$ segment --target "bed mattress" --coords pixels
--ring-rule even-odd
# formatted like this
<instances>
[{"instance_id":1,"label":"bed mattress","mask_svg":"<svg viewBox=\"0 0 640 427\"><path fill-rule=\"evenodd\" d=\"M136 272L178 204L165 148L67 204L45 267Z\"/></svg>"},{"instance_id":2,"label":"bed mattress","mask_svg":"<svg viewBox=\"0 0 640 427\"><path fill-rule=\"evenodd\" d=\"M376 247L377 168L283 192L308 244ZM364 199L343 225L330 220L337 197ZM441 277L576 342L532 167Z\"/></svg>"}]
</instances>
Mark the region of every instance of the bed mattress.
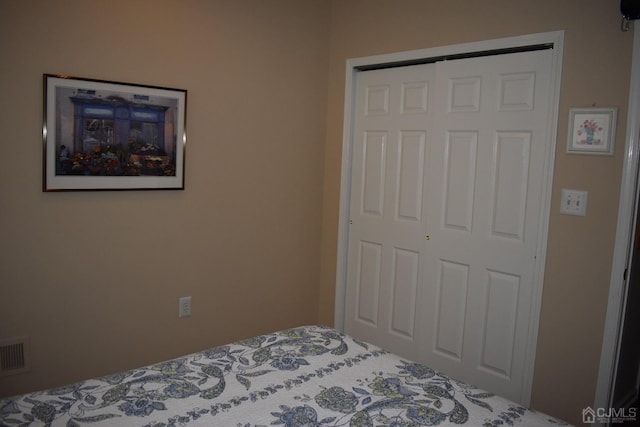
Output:
<instances>
[{"instance_id":1,"label":"bed mattress","mask_svg":"<svg viewBox=\"0 0 640 427\"><path fill-rule=\"evenodd\" d=\"M108 426L229 426L233 427L282 426L328 427L332 426L409 426L454 425L487 426L510 425L521 426L568 425L562 421L453 379L426 366L408 361L375 346L355 339L329 327L314 325L275 332L217 347L176 359L61 387L0 400L0 426L72 426L85 425Z\"/></svg>"}]
</instances>

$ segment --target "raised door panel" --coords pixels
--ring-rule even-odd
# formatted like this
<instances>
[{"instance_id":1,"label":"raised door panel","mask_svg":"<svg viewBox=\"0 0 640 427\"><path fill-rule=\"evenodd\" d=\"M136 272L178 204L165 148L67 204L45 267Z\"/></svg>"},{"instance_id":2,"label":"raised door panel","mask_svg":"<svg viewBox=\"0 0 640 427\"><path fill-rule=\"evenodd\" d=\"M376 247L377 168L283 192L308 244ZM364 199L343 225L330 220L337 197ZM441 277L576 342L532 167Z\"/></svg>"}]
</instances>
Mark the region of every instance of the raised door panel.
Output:
<instances>
[{"instance_id":1,"label":"raised door panel","mask_svg":"<svg viewBox=\"0 0 640 427\"><path fill-rule=\"evenodd\" d=\"M524 238L525 216L528 191L531 132L509 132L497 131L496 136L494 174L493 205L491 231L493 235L520 241Z\"/></svg>"},{"instance_id":2,"label":"raised door panel","mask_svg":"<svg viewBox=\"0 0 640 427\"><path fill-rule=\"evenodd\" d=\"M357 297L357 303L355 315L358 321L369 324L373 326L377 325L379 320L378 314L381 273L382 249L381 245L376 243L361 241L359 247L357 265L357 287L356 291Z\"/></svg>"},{"instance_id":3,"label":"raised door panel","mask_svg":"<svg viewBox=\"0 0 640 427\"><path fill-rule=\"evenodd\" d=\"M362 136L364 137L360 152L362 169L362 175L359 188L361 199L360 207L362 214L377 216L381 218L383 214L385 190L385 167L387 134L384 132L367 132Z\"/></svg>"},{"instance_id":4,"label":"raised door panel","mask_svg":"<svg viewBox=\"0 0 640 427\"><path fill-rule=\"evenodd\" d=\"M422 220L423 186L424 174L424 157L426 137L426 132L422 131L401 131L398 149L397 184L396 218L400 220L410 221L418 223Z\"/></svg>"},{"instance_id":5,"label":"raised door panel","mask_svg":"<svg viewBox=\"0 0 640 427\"><path fill-rule=\"evenodd\" d=\"M416 309L415 305L418 283L420 260L420 252L403 249L395 248L393 250L392 281L391 285L392 291L390 302L390 333L396 334L407 339L414 340L415 315Z\"/></svg>"},{"instance_id":6,"label":"raised door panel","mask_svg":"<svg viewBox=\"0 0 640 427\"><path fill-rule=\"evenodd\" d=\"M442 184L443 194L442 205L444 209L442 229L451 229L471 233L475 193L476 159L478 136L477 131L465 132L455 131L446 133L444 159L442 163L445 168L443 174L444 180Z\"/></svg>"},{"instance_id":7,"label":"raised door panel","mask_svg":"<svg viewBox=\"0 0 640 427\"><path fill-rule=\"evenodd\" d=\"M502 376L505 380L510 380L512 376L512 361L515 345L515 335L517 323L518 293L521 279L517 276L498 272L488 271L487 277L486 300L484 313L482 345L480 367L494 375Z\"/></svg>"},{"instance_id":8,"label":"raised door panel","mask_svg":"<svg viewBox=\"0 0 640 427\"><path fill-rule=\"evenodd\" d=\"M438 303L435 314L436 320L434 324L435 332L435 339L433 343L433 351L458 363L462 362L463 354L463 343L466 315L467 294L469 275L469 265L440 260L439 264L437 298Z\"/></svg>"}]
</instances>

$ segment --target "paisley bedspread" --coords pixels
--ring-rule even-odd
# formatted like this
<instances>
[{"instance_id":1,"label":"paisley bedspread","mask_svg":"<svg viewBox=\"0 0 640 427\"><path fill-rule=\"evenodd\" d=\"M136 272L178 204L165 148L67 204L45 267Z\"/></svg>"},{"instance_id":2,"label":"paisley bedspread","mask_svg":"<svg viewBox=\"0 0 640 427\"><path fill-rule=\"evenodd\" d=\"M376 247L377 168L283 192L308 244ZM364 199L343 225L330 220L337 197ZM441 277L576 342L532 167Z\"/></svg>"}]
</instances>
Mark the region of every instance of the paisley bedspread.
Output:
<instances>
[{"instance_id":1,"label":"paisley bedspread","mask_svg":"<svg viewBox=\"0 0 640 427\"><path fill-rule=\"evenodd\" d=\"M333 329L322 326L308 326L276 332L214 348L173 360L53 389L0 400L0 426L75 426L84 425L107 426L213 426L236 427L279 426L290 427L369 426L410 427L440 425L496 426L501 425L531 426L567 424L544 414L532 411L510 401L454 380L426 366L406 361L375 346L356 340Z\"/></svg>"}]
</instances>

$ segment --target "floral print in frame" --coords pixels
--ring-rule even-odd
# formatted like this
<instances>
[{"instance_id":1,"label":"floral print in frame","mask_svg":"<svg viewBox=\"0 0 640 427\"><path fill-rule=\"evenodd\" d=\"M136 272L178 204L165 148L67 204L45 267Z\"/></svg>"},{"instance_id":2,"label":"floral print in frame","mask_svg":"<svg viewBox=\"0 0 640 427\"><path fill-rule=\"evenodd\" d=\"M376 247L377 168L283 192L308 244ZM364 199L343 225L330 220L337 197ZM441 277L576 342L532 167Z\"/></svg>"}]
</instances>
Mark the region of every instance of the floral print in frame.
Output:
<instances>
[{"instance_id":1,"label":"floral print in frame","mask_svg":"<svg viewBox=\"0 0 640 427\"><path fill-rule=\"evenodd\" d=\"M570 109L567 153L588 154L613 155L615 143L615 130L617 114L617 108L576 108Z\"/></svg>"}]
</instances>

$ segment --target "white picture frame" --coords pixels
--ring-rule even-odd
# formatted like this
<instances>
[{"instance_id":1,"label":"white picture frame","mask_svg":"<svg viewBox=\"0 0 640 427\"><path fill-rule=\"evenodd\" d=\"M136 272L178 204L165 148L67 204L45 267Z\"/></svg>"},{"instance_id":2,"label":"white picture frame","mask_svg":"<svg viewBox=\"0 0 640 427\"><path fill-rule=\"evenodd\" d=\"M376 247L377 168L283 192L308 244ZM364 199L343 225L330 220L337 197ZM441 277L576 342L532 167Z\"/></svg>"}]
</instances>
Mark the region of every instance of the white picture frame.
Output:
<instances>
[{"instance_id":1,"label":"white picture frame","mask_svg":"<svg viewBox=\"0 0 640 427\"><path fill-rule=\"evenodd\" d=\"M606 155L610 156L614 154L615 138L615 132L617 116L617 108L574 108L570 109L567 149L568 154Z\"/></svg>"}]
</instances>

